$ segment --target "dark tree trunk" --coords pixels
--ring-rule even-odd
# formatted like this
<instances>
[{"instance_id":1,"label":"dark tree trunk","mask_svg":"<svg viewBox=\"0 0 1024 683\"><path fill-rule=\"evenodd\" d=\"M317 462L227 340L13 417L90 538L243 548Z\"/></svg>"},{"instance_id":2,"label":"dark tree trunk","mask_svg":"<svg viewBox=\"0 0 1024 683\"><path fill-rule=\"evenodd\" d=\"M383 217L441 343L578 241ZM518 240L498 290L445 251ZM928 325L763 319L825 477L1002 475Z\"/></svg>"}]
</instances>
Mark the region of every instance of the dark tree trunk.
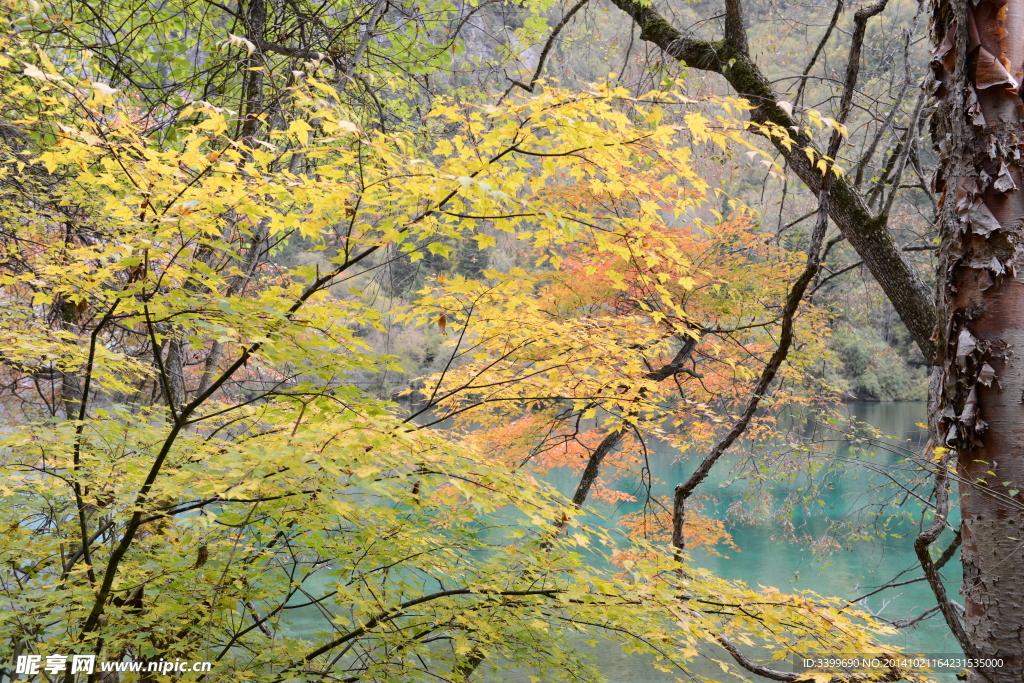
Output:
<instances>
[{"instance_id":1,"label":"dark tree trunk","mask_svg":"<svg viewBox=\"0 0 1024 683\"><path fill-rule=\"evenodd\" d=\"M936 46L933 63L939 101L932 127L933 140L941 156L941 169L935 183L940 195L941 258L937 298L940 328L936 359L938 375L933 383L930 422L935 442L955 449L961 501L965 609L964 630L976 657L1004 659L1004 667L968 674L970 683L1024 681L1024 514L1020 490L1024 490L1024 197L1022 188L1020 131L1024 109L1017 89L1024 65L1024 0L936 0L931 29Z\"/></svg>"}]
</instances>

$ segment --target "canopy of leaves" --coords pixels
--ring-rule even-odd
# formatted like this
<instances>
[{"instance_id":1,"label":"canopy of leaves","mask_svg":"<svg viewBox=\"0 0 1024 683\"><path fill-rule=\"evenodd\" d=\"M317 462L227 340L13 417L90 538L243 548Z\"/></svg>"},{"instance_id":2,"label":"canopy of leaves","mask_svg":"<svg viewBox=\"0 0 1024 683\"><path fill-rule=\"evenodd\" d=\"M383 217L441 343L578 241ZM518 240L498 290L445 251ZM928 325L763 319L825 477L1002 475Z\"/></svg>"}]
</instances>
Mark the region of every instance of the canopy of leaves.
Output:
<instances>
[{"instance_id":1,"label":"canopy of leaves","mask_svg":"<svg viewBox=\"0 0 1024 683\"><path fill-rule=\"evenodd\" d=\"M570 635L609 638L682 674L702 642L761 643L777 657L854 649L870 654L888 628L841 601L728 582L679 562L659 538L627 538L574 519L576 508L517 465L519 441L494 458L495 427L526 409L570 410L608 430L672 420L692 428L693 444L706 444L713 430L712 396L732 407L772 345L770 331L785 284L770 276L794 270L794 256L759 242L746 213L713 226L692 221L710 189L691 161L696 147L743 147L742 127L728 113L745 104L705 102L713 118L675 91L636 96L602 83L580 93L556 88L494 106L439 100L417 132L393 133L371 128L319 72L297 78L281 94L289 113L254 135L238 136L245 122L232 110L199 99L182 106L174 136L162 135L131 92L116 92L83 62L57 62L18 33L5 33L0 53L2 358L4 430L0 438L1 641L12 652L81 651L108 660L209 659L221 681L404 681L466 678L477 668L514 663L549 681L602 679ZM393 365L356 332L382 325L371 297L370 272L382 253L444 253L444 239L487 247L502 233L512 233L535 258L536 269L436 282L404 314L409 322L434 327L441 315L460 361L435 381L433 407L477 421L479 428L437 429L363 390L353 376ZM645 372L699 336L699 359L678 403ZM310 240L320 257L312 264L287 266L267 254L295 234ZM571 455L571 439L558 432L559 448L544 448L534 468L554 467ZM322 614L320 631L298 631L292 614ZM681 110L686 125L663 123L662 106ZM594 559L616 554L617 569Z\"/></svg>"}]
</instances>

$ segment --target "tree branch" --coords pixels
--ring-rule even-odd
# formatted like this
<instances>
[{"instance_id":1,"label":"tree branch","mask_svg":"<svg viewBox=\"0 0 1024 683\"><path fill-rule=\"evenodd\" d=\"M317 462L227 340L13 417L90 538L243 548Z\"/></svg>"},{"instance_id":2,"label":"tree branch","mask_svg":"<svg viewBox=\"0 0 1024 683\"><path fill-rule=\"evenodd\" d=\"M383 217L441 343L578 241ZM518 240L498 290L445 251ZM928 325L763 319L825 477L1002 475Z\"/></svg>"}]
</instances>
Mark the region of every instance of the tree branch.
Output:
<instances>
[{"instance_id":1,"label":"tree branch","mask_svg":"<svg viewBox=\"0 0 1024 683\"><path fill-rule=\"evenodd\" d=\"M770 141L804 183L817 195L822 191L822 174L808 158L808 151L819 159L821 154L810 137L799 128L793 118L777 104L778 97L768 80L753 61L726 41L711 42L694 38L676 29L653 7L636 0L610 0L632 18L641 29L640 38L656 45L685 66L722 74L739 95L748 99L755 108L750 113L752 122L759 126L770 123L792 133L792 144L785 144L776 137ZM936 314L931 290L921 279L912 265L901 253L887 224L888 218L885 214L873 215L856 189L844 178L836 178L830 185L829 215L867 265L901 317L926 359L931 361L935 354L935 342L931 339L935 326Z\"/></svg>"},{"instance_id":2,"label":"tree branch","mask_svg":"<svg viewBox=\"0 0 1024 683\"><path fill-rule=\"evenodd\" d=\"M795 314L806 290L820 267L821 250L828 224L829 180L827 175L823 181L823 188L819 196L819 217L808 246L806 266L788 295L783 310L779 344L763 371L760 378L744 411L724 439L720 441L685 482L676 486L674 496L672 512L672 544L676 549L676 557L680 562L684 543L683 529L685 516L685 502L695 489L707 476L717 461L745 431L775 376L788 354L792 341Z\"/></svg>"},{"instance_id":3,"label":"tree branch","mask_svg":"<svg viewBox=\"0 0 1024 683\"><path fill-rule=\"evenodd\" d=\"M745 23L743 17L741 0L726 0L725 5L726 13L724 27L724 31L725 41L731 45L734 49L744 55L749 55L749 48L746 34Z\"/></svg>"},{"instance_id":4,"label":"tree branch","mask_svg":"<svg viewBox=\"0 0 1024 683\"><path fill-rule=\"evenodd\" d=\"M542 73L547 58L559 34L573 16L589 2L589 0L579 0L576 4L572 6L555 26L545 43L540 54L534 73L529 83L525 84L512 78L507 78L513 85L503 94L502 99L510 92L511 88L517 86L531 93L534 93L534 86Z\"/></svg>"},{"instance_id":5,"label":"tree branch","mask_svg":"<svg viewBox=\"0 0 1024 683\"><path fill-rule=\"evenodd\" d=\"M837 24L839 18L844 8L842 0L837 0L835 9L827 29L821 40L818 44L801 75L800 81L796 95L794 98L794 103L799 105L804 90L808 81L808 77L830 37Z\"/></svg>"},{"instance_id":6,"label":"tree branch","mask_svg":"<svg viewBox=\"0 0 1024 683\"><path fill-rule=\"evenodd\" d=\"M588 496L593 484L599 473L601 465L604 459L621 441L625 433L625 428L621 427L609 433L605 437L592 453L571 501L577 508L581 508ZM690 357L697 344L697 340L693 337L688 337L681 347L677 352L672 361L657 370L649 372L644 375L645 379L658 382L685 370L684 366Z\"/></svg>"},{"instance_id":7,"label":"tree branch","mask_svg":"<svg viewBox=\"0 0 1024 683\"><path fill-rule=\"evenodd\" d=\"M334 64L338 61L337 55L317 51L303 48L298 48L282 45L269 41L258 38L252 41L259 49L265 52L272 52L280 55L298 59L321 61L327 61Z\"/></svg>"},{"instance_id":8,"label":"tree branch","mask_svg":"<svg viewBox=\"0 0 1024 683\"><path fill-rule=\"evenodd\" d=\"M914 549L939 608L950 630L968 658L975 659L981 657L968 637L952 603L949 599L938 568L931 558L929 548L946 527L949 508L949 488L948 463L952 451L946 453L937 464L935 475L934 493L936 501L934 518L930 526L918 535L914 543ZM948 560L959 543L955 541L943 554L942 559L943 563ZM984 670L976 669L979 674L987 680L988 676Z\"/></svg>"},{"instance_id":9,"label":"tree branch","mask_svg":"<svg viewBox=\"0 0 1024 683\"><path fill-rule=\"evenodd\" d=\"M719 643L733 658L743 668L755 674L771 680L790 682L810 680L807 674L778 671L754 662L741 653L736 647L726 636L720 634L715 637ZM840 682L847 682L851 683L867 681L872 681L876 683L902 681L904 677L899 670L891 668L889 672L883 676L854 674L846 675L833 675L830 680Z\"/></svg>"}]
</instances>

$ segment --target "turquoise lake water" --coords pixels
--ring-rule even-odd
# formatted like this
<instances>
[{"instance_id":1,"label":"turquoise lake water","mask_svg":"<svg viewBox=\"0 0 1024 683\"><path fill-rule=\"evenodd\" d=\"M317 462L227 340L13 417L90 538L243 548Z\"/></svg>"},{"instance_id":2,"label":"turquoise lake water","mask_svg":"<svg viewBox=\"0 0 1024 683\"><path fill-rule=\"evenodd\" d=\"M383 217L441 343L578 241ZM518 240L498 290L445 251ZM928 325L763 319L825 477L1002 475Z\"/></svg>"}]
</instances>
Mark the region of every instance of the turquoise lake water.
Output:
<instances>
[{"instance_id":1,"label":"turquoise lake water","mask_svg":"<svg viewBox=\"0 0 1024 683\"><path fill-rule=\"evenodd\" d=\"M906 570L903 579L921 576L912 545L918 529L920 505L911 495L900 508L912 518L889 527L888 531L902 536L864 542L826 554L814 554L807 545L788 541L782 521L765 518L750 524L731 522L726 510L741 499L750 484L730 470L743 456L731 455L717 465L702 486L717 498L706 505L705 513L723 518L740 553L721 547L722 557L695 550L691 555L692 563L714 570L720 577L745 581L749 586L770 585L784 591L806 590L852 600ZM838 471L824 479L823 506L815 502L806 513L799 509L789 520L798 532L818 538L831 520L879 501L883 492L890 496L892 487L884 473L900 473L911 465L905 462L905 448L919 453L927 436L919 425L925 418L925 403L906 402L902 403L853 403L844 407L852 417L896 438L875 444L857 444L858 452L843 435L817 430L825 445L824 459L834 459ZM917 616L936 604L926 583L919 582L886 591L862 601L861 606L890 621ZM614 646L584 649L591 652L613 683L666 683L677 680L677 674L664 674L634 655L622 655ZM935 615L887 641L910 653L958 656L961 652L940 616ZM675 484L684 481L700 460L681 458L676 450L654 448L649 457L652 477L664 483L652 487L654 495L669 495ZM597 504L593 507L610 523L640 507L639 503ZM948 595L957 600L961 574L956 558L943 569ZM724 682L736 679L723 675L715 663L694 661L693 672ZM569 471L553 472L549 480L570 495L577 480ZM782 484L764 494L767 499L777 502L792 491L794 484ZM516 682L529 680L509 671L489 680ZM949 672L932 675L936 681L953 683L956 674ZM927 498L930 483L913 492ZM629 482L620 482L616 489L633 492ZM952 535L945 533L937 545L945 547ZM722 650L713 656L728 658Z\"/></svg>"}]
</instances>

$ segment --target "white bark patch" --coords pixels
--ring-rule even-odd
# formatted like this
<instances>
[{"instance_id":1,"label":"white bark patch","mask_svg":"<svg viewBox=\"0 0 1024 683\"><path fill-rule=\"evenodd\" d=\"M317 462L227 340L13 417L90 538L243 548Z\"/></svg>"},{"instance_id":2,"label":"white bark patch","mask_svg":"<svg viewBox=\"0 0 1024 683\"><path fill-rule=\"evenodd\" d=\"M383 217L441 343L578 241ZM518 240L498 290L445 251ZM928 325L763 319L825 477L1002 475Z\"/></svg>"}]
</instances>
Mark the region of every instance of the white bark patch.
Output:
<instances>
[{"instance_id":1,"label":"white bark patch","mask_svg":"<svg viewBox=\"0 0 1024 683\"><path fill-rule=\"evenodd\" d=\"M966 427L973 427L977 417L977 386L971 388L963 409L959 417L959 421Z\"/></svg>"},{"instance_id":2,"label":"white bark patch","mask_svg":"<svg viewBox=\"0 0 1024 683\"><path fill-rule=\"evenodd\" d=\"M1006 162L1001 162L999 171L995 181L992 186L993 190L1000 193L1006 193L1018 189L1011 176Z\"/></svg>"},{"instance_id":3,"label":"white bark patch","mask_svg":"<svg viewBox=\"0 0 1024 683\"><path fill-rule=\"evenodd\" d=\"M971 121L973 125L981 127L985 125L986 121L981 109L980 103L976 91L973 86L969 86L967 99L968 111L971 117Z\"/></svg>"},{"instance_id":4,"label":"white bark patch","mask_svg":"<svg viewBox=\"0 0 1024 683\"><path fill-rule=\"evenodd\" d=\"M958 433L956 423L950 425L949 429L945 438L946 445L952 445L956 443L958 437Z\"/></svg>"},{"instance_id":5,"label":"white bark patch","mask_svg":"<svg viewBox=\"0 0 1024 683\"><path fill-rule=\"evenodd\" d=\"M976 203L967 213L965 218L974 233L983 236L987 236L992 232L1001 229L1001 226L996 218L984 203Z\"/></svg>"},{"instance_id":6,"label":"white bark patch","mask_svg":"<svg viewBox=\"0 0 1024 683\"><path fill-rule=\"evenodd\" d=\"M1002 262L996 256L987 257L983 255L971 260L968 264L970 268L978 270L985 270L990 271L993 275L998 276L1004 275L1006 271Z\"/></svg>"},{"instance_id":7,"label":"white bark patch","mask_svg":"<svg viewBox=\"0 0 1024 683\"><path fill-rule=\"evenodd\" d=\"M991 386L992 382L995 378L995 372L993 367L989 363L985 362L982 367L979 373L978 380L981 384L987 387Z\"/></svg>"},{"instance_id":8,"label":"white bark patch","mask_svg":"<svg viewBox=\"0 0 1024 683\"><path fill-rule=\"evenodd\" d=\"M976 203L976 198L980 193L979 182L978 178L969 177L961 180L957 189L956 204L956 208L958 216L963 217Z\"/></svg>"},{"instance_id":9,"label":"white bark patch","mask_svg":"<svg viewBox=\"0 0 1024 683\"><path fill-rule=\"evenodd\" d=\"M971 354L977 350L977 340L966 328L961 331L958 339L957 350L957 363L961 368L965 367L967 358Z\"/></svg>"}]
</instances>

